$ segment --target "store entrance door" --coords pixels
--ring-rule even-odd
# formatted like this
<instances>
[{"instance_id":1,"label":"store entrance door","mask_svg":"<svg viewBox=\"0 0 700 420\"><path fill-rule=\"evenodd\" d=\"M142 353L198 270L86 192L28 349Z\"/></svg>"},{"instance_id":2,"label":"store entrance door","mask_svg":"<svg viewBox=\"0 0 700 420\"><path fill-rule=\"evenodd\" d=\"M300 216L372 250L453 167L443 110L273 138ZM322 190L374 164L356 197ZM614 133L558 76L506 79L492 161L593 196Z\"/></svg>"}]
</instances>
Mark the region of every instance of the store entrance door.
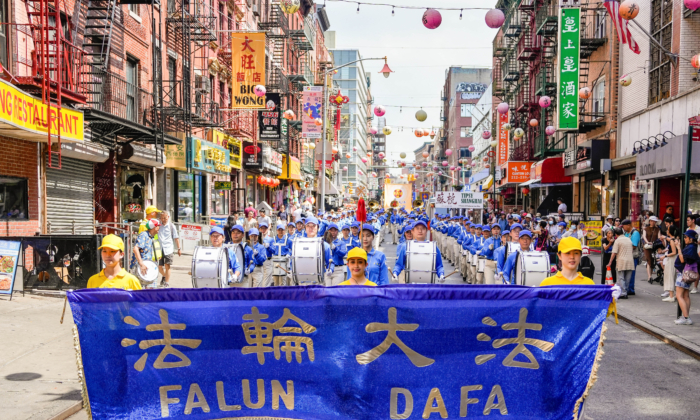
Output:
<instances>
[{"instance_id":1,"label":"store entrance door","mask_svg":"<svg viewBox=\"0 0 700 420\"><path fill-rule=\"evenodd\" d=\"M231 214L235 214L235 212L241 212L245 209L246 203L246 188L233 188L231 191L233 197L232 202Z\"/></svg>"}]
</instances>

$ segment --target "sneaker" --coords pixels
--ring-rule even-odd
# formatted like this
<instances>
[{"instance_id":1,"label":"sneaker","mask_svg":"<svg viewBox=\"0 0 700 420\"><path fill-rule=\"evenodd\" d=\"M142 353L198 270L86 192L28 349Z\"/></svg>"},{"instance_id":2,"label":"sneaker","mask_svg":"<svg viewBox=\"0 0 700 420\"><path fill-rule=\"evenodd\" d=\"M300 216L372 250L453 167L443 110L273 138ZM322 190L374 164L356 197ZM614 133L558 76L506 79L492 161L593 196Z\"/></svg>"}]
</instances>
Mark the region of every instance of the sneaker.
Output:
<instances>
[{"instance_id":1,"label":"sneaker","mask_svg":"<svg viewBox=\"0 0 700 420\"><path fill-rule=\"evenodd\" d=\"M697 286L696 288L695 286L691 289L690 293L695 294L698 292Z\"/></svg>"},{"instance_id":2,"label":"sneaker","mask_svg":"<svg viewBox=\"0 0 700 420\"><path fill-rule=\"evenodd\" d=\"M664 302L675 302L676 300L676 298L674 297L667 297L661 300Z\"/></svg>"},{"instance_id":3,"label":"sneaker","mask_svg":"<svg viewBox=\"0 0 700 420\"><path fill-rule=\"evenodd\" d=\"M163 278L160 283L160 287L165 288L169 287L169 283L164 279L166 278Z\"/></svg>"},{"instance_id":4,"label":"sneaker","mask_svg":"<svg viewBox=\"0 0 700 420\"><path fill-rule=\"evenodd\" d=\"M666 291L660 296L663 298L665 298L669 296L671 294L667 291Z\"/></svg>"},{"instance_id":5,"label":"sneaker","mask_svg":"<svg viewBox=\"0 0 700 420\"><path fill-rule=\"evenodd\" d=\"M687 319L685 317L681 316L676 320L673 322L677 325L685 325L687 323Z\"/></svg>"},{"instance_id":6,"label":"sneaker","mask_svg":"<svg viewBox=\"0 0 700 420\"><path fill-rule=\"evenodd\" d=\"M686 319L685 325L692 325L693 323L693 322L689 317L687 318Z\"/></svg>"}]
</instances>

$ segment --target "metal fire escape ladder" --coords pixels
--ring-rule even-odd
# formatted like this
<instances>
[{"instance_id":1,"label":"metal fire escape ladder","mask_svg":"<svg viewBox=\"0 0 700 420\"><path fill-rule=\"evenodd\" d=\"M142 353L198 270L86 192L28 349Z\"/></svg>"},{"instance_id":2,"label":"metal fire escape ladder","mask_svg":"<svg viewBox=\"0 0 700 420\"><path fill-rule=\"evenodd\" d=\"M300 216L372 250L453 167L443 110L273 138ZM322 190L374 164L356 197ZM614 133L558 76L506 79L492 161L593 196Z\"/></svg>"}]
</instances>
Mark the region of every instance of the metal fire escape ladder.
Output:
<instances>
[{"instance_id":1,"label":"metal fire escape ladder","mask_svg":"<svg viewBox=\"0 0 700 420\"><path fill-rule=\"evenodd\" d=\"M92 57L92 66L104 71L108 71L112 36L112 32L115 13L117 7L116 0L89 0L86 17L85 33L84 37L91 41L83 43L83 47L91 47L92 51L87 53L87 56Z\"/></svg>"}]
</instances>

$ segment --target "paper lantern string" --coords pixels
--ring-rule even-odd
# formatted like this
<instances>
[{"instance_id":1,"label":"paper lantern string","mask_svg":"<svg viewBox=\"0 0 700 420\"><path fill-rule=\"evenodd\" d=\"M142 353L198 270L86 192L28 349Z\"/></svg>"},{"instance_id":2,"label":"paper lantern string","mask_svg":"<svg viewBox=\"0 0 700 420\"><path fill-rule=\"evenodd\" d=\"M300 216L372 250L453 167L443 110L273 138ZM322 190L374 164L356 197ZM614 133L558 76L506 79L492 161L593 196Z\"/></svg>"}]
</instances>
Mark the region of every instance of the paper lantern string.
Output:
<instances>
[{"instance_id":1,"label":"paper lantern string","mask_svg":"<svg viewBox=\"0 0 700 420\"><path fill-rule=\"evenodd\" d=\"M350 0L324 0L330 2L337 2L352 3L357 4L357 13L359 13L360 5L373 6L377 6L392 7L392 16L395 8L404 9L423 10L428 9L441 10L456 11L460 11L460 18L463 10L491 10L491 8L475 7L443 7L423 6L413 6L397 5L385 3L371 3L361 2Z\"/></svg>"}]
</instances>

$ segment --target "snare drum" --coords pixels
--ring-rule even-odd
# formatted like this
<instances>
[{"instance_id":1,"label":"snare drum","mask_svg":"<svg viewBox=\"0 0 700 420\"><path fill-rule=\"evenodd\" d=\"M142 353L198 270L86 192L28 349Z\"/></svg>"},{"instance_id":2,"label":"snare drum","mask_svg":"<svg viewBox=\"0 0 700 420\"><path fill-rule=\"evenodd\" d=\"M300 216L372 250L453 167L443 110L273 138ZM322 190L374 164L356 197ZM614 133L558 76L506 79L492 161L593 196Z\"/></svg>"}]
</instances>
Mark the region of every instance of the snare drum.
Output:
<instances>
[{"instance_id":1,"label":"snare drum","mask_svg":"<svg viewBox=\"0 0 700 420\"><path fill-rule=\"evenodd\" d=\"M323 239L318 237L316 238L307 238L299 237L294 239L292 246L292 255L291 259L292 265L292 278L295 285L320 285L324 284L324 266L325 268Z\"/></svg>"},{"instance_id":2,"label":"snare drum","mask_svg":"<svg viewBox=\"0 0 700 420\"><path fill-rule=\"evenodd\" d=\"M273 276L286 276L287 274L286 270L288 266L288 258L285 256L272 256L273 272Z\"/></svg>"},{"instance_id":3,"label":"snare drum","mask_svg":"<svg viewBox=\"0 0 700 420\"><path fill-rule=\"evenodd\" d=\"M466 261L467 265L471 264L471 253L468 251L466 251Z\"/></svg>"},{"instance_id":4,"label":"snare drum","mask_svg":"<svg viewBox=\"0 0 700 420\"><path fill-rule=\"evenodd\" d=\"M147 266L147 271L144 275L141 271L140 266L136 265L136 274L140 281L143 285L152 287L156 287L156 285L152 283L156 282L159 276L159 272L157 263L153 261L143 261L143 264Z\"/></svg>"},{"instance_id":5,"label":"snare drum","mask_svg":"<svg viewBox=\"0 0 700 420\"><path fill-rule=\"evenodd\" d=\"M478 265L478 255L474 254L470 254L471 260L470 262L473 267L477 267Z\"/></svg>"},{"instance_id":6,"label":"snare drum","mask_svg":"<svg viewBox=\"0 0 700 420\"><path fill-rule=\"evenodd\" d=\"M477 272L479 273L483 273L484 271L486 259L485 257L480 257L478 258L477 267Z\"/></svg>"},{"instance_id":7,"label":"snare drum","mask_svg":"<svg viewBox=\"0 0 700 420\"><path fill-rule=\"evenodd\" d=\"M437 252L436 251L436 246L434 242L420 241L411 240L406 242L406 283L435 283L435 270Z\"/></svg>"},{"instance_id":8,"label":"snare drum","mask_svg":"<svg viewBox=\"0 0 700 420\"><path fill-rule=\"evenodd\" d=\"M228 275L229 261L227 248L223 247L218 248L212 247L197 246L195 248L192 260L192 282L193 288L221 288L228 287Z\"/></svg>"},{"instance_id":9,"label":"snare drum","mask_svg":"<svg viewBox=\"0 0 700 420\"><path fill-rule=\"evenodd\" d=\"M548 252L527 251L529 252L520 252L520 254L516 260L515 275L515 284L536 287L546 278L550 276L550 262Z\"/></svg>"}]
</instances>

